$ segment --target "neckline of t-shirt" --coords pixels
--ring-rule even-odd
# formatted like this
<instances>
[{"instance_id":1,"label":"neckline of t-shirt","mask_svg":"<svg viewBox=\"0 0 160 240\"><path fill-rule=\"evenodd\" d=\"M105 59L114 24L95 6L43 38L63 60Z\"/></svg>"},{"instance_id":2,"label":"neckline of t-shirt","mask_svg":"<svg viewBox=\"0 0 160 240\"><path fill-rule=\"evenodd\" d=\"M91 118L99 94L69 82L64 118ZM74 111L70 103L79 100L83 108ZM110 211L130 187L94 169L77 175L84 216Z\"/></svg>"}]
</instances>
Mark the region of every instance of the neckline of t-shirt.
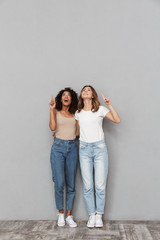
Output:
<instances>
[{"instance_id":1,"label":"neckline of t-shirt","mask_svg":"<svg viewBox=\"0 0 160 240\"><path fill-rule=\"evenodd\" d=\"M83 110L82 108L82 111L87 112L92 112L92 110Z\"/></svg>"},{"instance_id":2,"label":"neckline of t-shirt","mask_svg":"<svg viewBox=\"0 0 160 240\"><path fill-rule=\"evenodd\" d=\"M94 112L91 110L87 110L87 111L82 109L82 111L87 112ZM100 104L99 108L102 106ZM94 110L94 109L93 108L93 110ZM100 109L98 109L98 110L99 110Z\"/></svg>"},{"instance_id":3,"label":"neckline of t-shirt","mask_svg":"<svg viewBox=\"0 0 160 240\"><path fill-rule=\"evenodd\" d=\"M87 112L93 112L94 109L90 110L83 110L82 108L82 111Z\"/></svg>"}]
</instances>

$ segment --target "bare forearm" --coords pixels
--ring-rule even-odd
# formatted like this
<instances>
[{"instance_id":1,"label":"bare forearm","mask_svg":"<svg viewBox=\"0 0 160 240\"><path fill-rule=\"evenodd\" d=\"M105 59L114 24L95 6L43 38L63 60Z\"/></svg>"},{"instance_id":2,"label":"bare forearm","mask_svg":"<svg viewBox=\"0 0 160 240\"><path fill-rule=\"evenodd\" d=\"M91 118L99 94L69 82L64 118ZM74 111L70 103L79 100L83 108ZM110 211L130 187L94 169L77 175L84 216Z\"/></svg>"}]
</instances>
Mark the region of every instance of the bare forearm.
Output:
<instances>
[{"instance_id":1,"label":"bare forearm","mask_svg":"<svg viewBox=\"0 0 160 240\"><path fill-rule=\"evenodd\" d=\"M120 123L120 118L118 114L112 105L110 105L112 104L108 105L108 109L109 108L114 120L116 123Z\"/></svg>"},{"instance_id":2,"label":"bare forearm","mask_svg":"<svg viewBox=\"0 0 160 240\"><path fill-rule=\"evenodd\" d=\"M56 130L56 115L55 110L51 110L50 108L50 121L49 125L51 130L54 131Z\"/></svg>"}]
</instances>

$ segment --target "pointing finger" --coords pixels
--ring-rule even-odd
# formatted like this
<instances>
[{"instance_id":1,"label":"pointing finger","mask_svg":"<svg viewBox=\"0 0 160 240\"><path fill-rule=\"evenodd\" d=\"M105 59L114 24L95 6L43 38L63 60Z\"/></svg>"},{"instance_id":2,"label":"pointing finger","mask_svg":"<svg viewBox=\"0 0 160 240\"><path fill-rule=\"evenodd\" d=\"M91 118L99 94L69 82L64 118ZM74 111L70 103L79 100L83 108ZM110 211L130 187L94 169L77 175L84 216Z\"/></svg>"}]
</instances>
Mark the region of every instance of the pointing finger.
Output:
<instances>
[{"instance_id":1,"label":"pointing finger","mask_svg":"<svg viewBox=\"0 0 160 240\"><path fill-rule=\"evenodd\" d=\"M105 102L105 98L102 92L101 94L103 99Z\"/></svg>"},{"instance_id":2,"label":"pointing finger","mask_svg":"<svg viewBox=\"0 0 160 240\"><path fill-rule=\"evenodd\" d=\"M54 101L53 96L51 96L51 100Z\"/></svg>"}]
</instances>

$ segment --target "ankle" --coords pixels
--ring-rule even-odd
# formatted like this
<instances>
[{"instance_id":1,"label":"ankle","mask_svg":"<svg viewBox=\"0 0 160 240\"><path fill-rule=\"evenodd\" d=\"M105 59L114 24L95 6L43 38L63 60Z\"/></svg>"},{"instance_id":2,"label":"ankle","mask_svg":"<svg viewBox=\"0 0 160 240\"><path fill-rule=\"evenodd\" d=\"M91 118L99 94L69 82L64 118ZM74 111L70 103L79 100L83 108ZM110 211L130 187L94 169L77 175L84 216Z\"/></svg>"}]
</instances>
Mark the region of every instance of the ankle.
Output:
<instances>
[{"instance_id":1,"label":"ankle","mask_svg":"<svg viewBox=\"0 0 160 240\"><path fill-rule=\"evenodd\" d=\"M59 211L60 214L64 214L64 210L62 209L60 210Z\"/></svg>"},{"instance_id":2,"label":"ankle","mask_svg":"<svg viewBox=\"0 0 160 240\"><path fill-rule=\"evenodd\" d=\"M71 210L67 210L66 217L71 216Z\"/></svg>"}]
</instances>

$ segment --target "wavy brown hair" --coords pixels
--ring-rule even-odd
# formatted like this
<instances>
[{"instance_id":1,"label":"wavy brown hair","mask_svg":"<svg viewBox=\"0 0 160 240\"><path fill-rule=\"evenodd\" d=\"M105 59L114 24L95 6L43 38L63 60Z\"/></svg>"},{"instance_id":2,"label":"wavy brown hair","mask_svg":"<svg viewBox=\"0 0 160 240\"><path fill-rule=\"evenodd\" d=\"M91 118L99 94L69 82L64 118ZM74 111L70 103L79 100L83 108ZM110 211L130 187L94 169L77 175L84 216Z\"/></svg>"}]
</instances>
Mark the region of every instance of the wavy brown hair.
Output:
<instances>
[{"instance_id":1,"label":"wavy brown hair","mask_svg":"<svg viewBox=\"0 0 160 240\"><path fill-rule=\"evenodd\" d=\"M78 104L78 112L79 112L83 109L84 105L84 103L82 97L82 91L83 91L85 87L90 87L92 91L93 96L92 101L92 112L97 112L99 108L100 104L100 102L99 102L97 93L94 88L90 85L85 85L82 89L80 93Z\"/></svg>"}]
</instances>

